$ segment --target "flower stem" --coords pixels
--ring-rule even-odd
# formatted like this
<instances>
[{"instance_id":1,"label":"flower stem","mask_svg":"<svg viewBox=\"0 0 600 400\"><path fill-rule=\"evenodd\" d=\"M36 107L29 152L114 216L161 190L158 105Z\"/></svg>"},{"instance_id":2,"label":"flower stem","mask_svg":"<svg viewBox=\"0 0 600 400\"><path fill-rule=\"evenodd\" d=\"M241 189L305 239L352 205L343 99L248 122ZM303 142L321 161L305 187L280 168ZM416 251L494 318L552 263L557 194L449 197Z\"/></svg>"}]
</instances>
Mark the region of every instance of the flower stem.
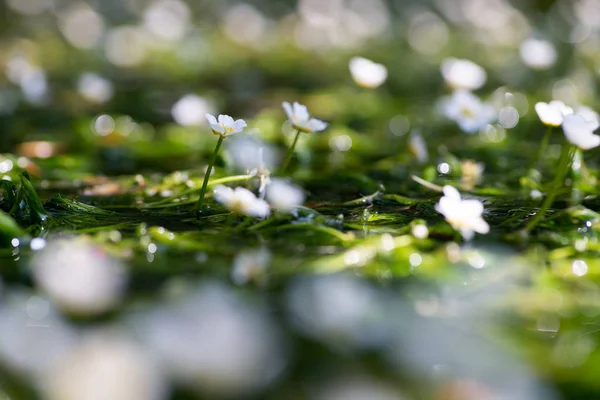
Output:
<instances>
[{"instance_id":1,"label":"flower stem","mask_svg":"<svg viewBox=\"0 0 600 400\"><path fill-rule=\"evenodd\" d=\"M283 175L289 164L293 155L296 145L300 136L301 132L300 130L297 130L294 140L291 146L288 150L286 157L282 165L280 172L281 175Z\"/></svg>"},{"instance_id":2,"label":"flower stem","mask_svg":"<svg viewBox=\"0 0 600 400\"><path fill-rule=\"evenodd\" d=\"M197 205L196 210L200 211L204 203L204 198L207 190L208 184L213 167L215 163L221 146L224 139L224 135L219 135L219 138L211 159L210 163L208 166L203 183Z\"/></svg>"},{"instance_id":3,"label":"flower stem","mask_svg":"<svg viewBox=\"0 0 600 400\"><path fill-rule=\"evenodd\" d=\"M548 127L540 145L540 146L539 150L534 159L533 159L529 169L531 169L535 168L537 164L542 157L544 153L545 153L549 143L549 141L553 127L552 126L548 126Z\"/></svg>"},{"instance_id":4,"label":"flower stem","mask_svg":"<svg viewBox=\"0 0 600 400\"><path fill-rule=\"evenodd\" d=\"M550 192L542 204L535 216L527 225L524 229L528 232L532 231L537 226L544 216L549 208L553 203L560 189L563 184L571 163L573 153L571 150L572 146L566 142L562 147L562 151L560 157L558 165L558 171L550 189Z\"/></svg>"}]
</instances>

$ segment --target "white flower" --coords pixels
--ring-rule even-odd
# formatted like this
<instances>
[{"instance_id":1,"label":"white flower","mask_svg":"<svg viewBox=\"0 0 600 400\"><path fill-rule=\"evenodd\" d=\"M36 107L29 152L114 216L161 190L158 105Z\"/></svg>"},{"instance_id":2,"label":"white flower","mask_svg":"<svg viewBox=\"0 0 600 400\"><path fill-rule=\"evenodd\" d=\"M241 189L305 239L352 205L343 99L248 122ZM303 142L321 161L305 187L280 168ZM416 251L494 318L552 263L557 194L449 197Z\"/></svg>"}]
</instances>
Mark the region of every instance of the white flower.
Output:
<instances>
[{"instance_id":1,"label":"white flower","mask_svg":"<svg viewBox=\"0 0 600 400\"><path fill-rule=\"evenodd\" d=\"M211 114L207 113L205 116L209 123L214 134L216 135L220 135L225 137L230 136L243 131L243 130L247 125L245 121L241 119L235 120L231 117L227 115L219 115L218 120Z\"/></svg>"},{"instance_id":2,"label":"white flower","mask_svg":"<svg viewBox=\"0 0 600 400\"><path fill-rule=\"evenodd\" d=\"M450 99L444 104L444 112L447 117L455 121L464 132L469 133L475 133L493 121L496 117L496 111L492 105L482 102L477 96L466 90L459 90L454 92Z\"/></svg>"},{"instance_id":3,"label":"white flower","mask_svg":"<svg viewBox=\"0 0 600 400\"><path fill-rule=\"evenodd\" d=\"M387 68L383 65L361 57L353 57L349 63L349 67L352 77L356 83L360 86L373 89L378 87L384 83L387 78L388 74Z\"/></svg>"},{"instance_id":4,"label":"white flower","mask_svg":"<svg viewBox=\"0 0 600 400\"><path fill-rule=\"evenodd\" d=\"M555 127L559 126L563 123L565 116L573 114L573 109L566 106L562 101L554 100L549 103L540 102L536 103L535 108L537 114L542 122L546 125Z\"/></svg>"},{"instance_id":5,"label":"white flower","mask_svg":"<svg viewBox=\"0 0 600 400\"><path fill-rule=\"evenodd\" d=\"M540 70L547 69L554 65L557 59L557 53L555 47L551 42L545 40L541 40L530 38L522 42L519 50L520 52L520 56L524 63L530 68Z\"/></svg>"},{"instance_id":6,"label":"white flower","mask_svg":"<svg viewBox=\"0 0 600 400\"><path fill-rule=\"evenodd\" d=\"M454 89L458 89L475 90L481 88L485 83L487 79L487 75L484 69L480 66L468 60L452 58L448 58L442 63L441 70L442 74L448 85Z\"/></svg>"},{"instance_id":7,"label":"white flower","mask_svg":"<svg viewBox=\"0 0 600 400\"><path fill-rule=\"evenodd\" d=\"M78 314L93 314L107 311L119 302L125 289L126 275L121 263L109 256L96 246L81 240L60 239L53 242L49 242L44 248L35 254L32 262L33 274L36 284L64 309L70 312Z\"/></svg>"},{"instance_id":8,"label":"white flower","mask_svg":"<svg viewBox=\"0 0 600 400\"><path fill-rule=\"evenodd\" d=\"M223 185L218 185L214 190L214 196L215 200L224 205L230 210L236 213L260 218L264 218L270 216L270 211L269 204L265 201L256 197L252 192L244 188L240 187L235 188L235 190Z\"/></svg>"},{"instance_id":9,"label":"white flower","mask_svg":"<svg viewBox=\"0 0 600 400\"><path fill-rule=\"evenodd\" d=\"M283 102L282 105L293 127L298 130L306 133L310 133L322 131L327 128L328 124L316 118L311 118L306 106L300 104L294 101L293 105L287 102Z\"/></svg>"},{"instance_id":10,"label":"white flower","mask_svg":"<svg viewBox=\"0 0 600 400\"><path fill-rule=\"evenodd\" d=\"M463 200L457 189L451 186L447 185L443 189L444 195L436 206L436 211L442 214L450 225L461 233L465 240L470 240L476 232L481 234L485 234L489 232L489 225L485 222L481 216L484 210L483 205L479 200Z\"/></svg>"},{"instance_id":11,"label":"white flower","mask_svg":"<svg viewBox=\"0 0 600 400\"><path fill-rule=\"evenodd\" d=\"M275 179L268 185L266 195L268 202L278 209L285 212L291 211L294 208L303 204L305 197L303 190L280 179Z\"/></svg>"},{"instance_id":12,"label":"white flower","mask_svg":"<svg viewBox=\"0 0 600 400\"><path fill-rule=\"evenodd\" d=\"M260 248L262 249L251 251L244 251L237 254L234 260L231 275L232 279L235 284L242 285L254 280L261 280L268 265L271 259L271 253L265 248Z\"/></svg>"},{"instance_id":13,"label":"white flower","mask_svg":"<svg viewBox=\"0 0 600 400\"><path fill-rule=\"evenodd\" d=\"M565 136L569 142L583 150L587 150L596 147L600 145L600 136L593 134L594 130L598 127L598 121L588 121L581 115L577 114L573 114L565 117L562 125Z\"/></svg>"}]
</instances>

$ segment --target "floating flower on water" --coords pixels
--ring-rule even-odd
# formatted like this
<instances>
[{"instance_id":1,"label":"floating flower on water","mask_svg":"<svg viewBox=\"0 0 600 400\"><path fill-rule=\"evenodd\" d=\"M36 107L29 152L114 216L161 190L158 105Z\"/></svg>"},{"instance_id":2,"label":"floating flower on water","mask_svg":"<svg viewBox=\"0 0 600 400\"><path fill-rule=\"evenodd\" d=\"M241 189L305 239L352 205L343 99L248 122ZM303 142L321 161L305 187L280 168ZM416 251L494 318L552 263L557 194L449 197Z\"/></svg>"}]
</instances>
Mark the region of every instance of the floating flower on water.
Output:
<instances>
[{"instance_id":1,"label":"floating flower on water","mask_svg":"<svg viewBox=\"0 0 600 400\"><path fill-rule=\"evenodd\" d=\"M573 114L573 109L567 106L561 101L554 100L549 103L540 102L536 103L535 108L537 114L542 122L546 125L555 127L559 126L563 123L564 119L567 115Z\"/></svg>"},{"instance_id":2,"label":"floating flower on water","mask_svg":"<svg viewBox=\"0 0 600 400\"><path fill-rule=\"evenodd\" d=\"M572 114L565 117L562 125L565 136L569 142L583 150L587 150L596 147L600 145L600 136L593 134L594 130L598 128L598 121L592 121L586 120L581 114Z\"/></svg>"},{"instance_id":3,"label":"floating flower on water","mask_svg":"<svg viewBox=\"0 0 600 400\"><path fill-rule=\"evenodd\" d=\"M303 190L295 185L292 185L281 179L275 179L268 186L266 195L268 202L281 211L288 212L294 209L294 208L303 204L305 197Z\"/></svg>"},{"instance_id":4,"label":"floating flower on water","mask_svg":"<svg viewBox=\"0 0 600 400\"><path fill-rule=\"evenodd\" d=\"M44 248L35 254L32 260L32 265L34 280L46 293L64 309L75 314L94 314L104 312L113 307L121 298L125 289L126 275L120 262L106 254L102 249L82 240L75 240L61 239L53 242L49 242Z\"/></svg>"},{"instance_id":5,"label":"floating flower on water","mask_svg":"<svg viewBox=\"0 0 600 400\"><path fill-rule=\"evenodd\" d=\"M481 88L485 83L487 79L487 75L484 69L480 66L468 60L452 58L448 58L442 63L441 70L442 74L448 85L454 89L458 89L475 90Z\"/></svg>"},{"instance_id":6,"label":"floating flower on water","mask_svg":"<svg viewBox=\"0 0 600 400\"><path fill-rule=\"evenodd\" d=\"M459 90L454 92L450 99L444 104L444 112L447 117L455 121L464 132L472 134L481 129L493 121L496 117L496 111L492 105L482 102L477 96L470 92L465 90Z\"/></svg>"},{"instance_id":7,"label":"floating flower on water","mask_svg":"<svg viewBox=\"0 0 600 400\"><path fill-rule=\"evenodd\" d=\"M234 260L231 275L233 282L239 285L245 284L251 281L259 281L264 277L264 273L271 259L271 253L265 248L260 248L262 249L251 251L244 251L237 254Z\"/></svg>"},{"instance_id":8,"label":"floating flower on water","mask_svg":"<svg viewBox=\"0 0 600 400\"><path fill-rule=\"evenodd\" d=\"M311 133L323 131L327 128L328 124L318 119L310 117L307 107L296 102L294 102L292 106L289 102L283 102L282 105L293 127L298 130L307 133Z\"/></svg>"},{"instance_id":9,"label":"floating flower on water","mask_svg":"<svg viewBox=\"0 0 600 400\"><path fill-rule=\"evenodd\" d=\"M522 43L519 50L521 58L526 65L531 68L540 70L547 69L554 65L557 59L557 53L555 47L551 42L544 40L540 40L533 38L529 38Z\"/></svg>"},{"instance_id":10,"label":"floating flower on water","mask_svg":"<svg viewBox=\"0 0 600 400\"><path fill-rule=\"evenodd\" d=\"M485 234L489 232L489 225L485 222L481 216L484 210L483 205L480 201L472 199L470 200L463 200L457 189L451 186L447 185L443 189L444 195L436 206L436 210L444 216L446 220L452 227L460 232L465 240L470 240L476 232L481 234Z\"/></svg>"},{"instance_id":11,"label":"floating flower on water","mask_svg":"<svg viewBox=\"0 0 600 400\"><path fill-rule=\"evenodd\" d=\"M208 121L214 134L216 135L220 135L224 137L230 136L243 131L243 129L248 126L245 121L241 119L235 120L231 117L227 115L219 115L218 120L211 114L207 113L206 118Z\"/></svg>"},{"instance_id":12,"label":"floating flower on water","mask_svg":"<svg viewBox=\"0 0 600 400\"><path fill-rule=\"evenodd\" d=\"M360 57L353 57L349 63L349 67L352 77L356 83L360 86L373 89L378 87L384 83L387 78L388 74L387 68L384 65L376 63L368 59Z\"/></svg>"},{"instance_id":13,"label":"floating flower on water","mask_svg":"<svg viewBox=\"0 0 600 400\"><path fill-rule=\"evenodd\" d=\"M214 190L214 196L215 200L224 205L230 210L238 214L262 218L267 218L270 214L269 204L265 201L256 197L252 192L244 188L240 187L235 188L235 190L223 185L218 185Z\"/></svg>"}]
</instances>

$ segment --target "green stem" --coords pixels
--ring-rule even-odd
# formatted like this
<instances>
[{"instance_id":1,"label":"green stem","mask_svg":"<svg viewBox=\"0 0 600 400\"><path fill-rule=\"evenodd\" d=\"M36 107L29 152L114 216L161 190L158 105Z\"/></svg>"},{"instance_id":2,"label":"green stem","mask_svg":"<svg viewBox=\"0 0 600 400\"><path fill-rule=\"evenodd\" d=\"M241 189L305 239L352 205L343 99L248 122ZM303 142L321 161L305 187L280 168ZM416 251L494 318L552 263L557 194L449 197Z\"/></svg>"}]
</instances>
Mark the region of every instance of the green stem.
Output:
<instances>
[{"instance_id":1,"label":"green stem","mask_svg":"<svg viewBox=\"0 0 600 400\"><path fill-rule=\"evenodd\" d=\"M554 201L559 192L561 187L564 183L565 178L568 172L570 164L572 158L571 145L565 142L562 147L562 151L560 156L557 174L554 181L550 192L542 204L540 208L532 220L527 225L524 229L528 232L532 231L539 223L545 215L547 211Z\"/></svg>"},{"instance_id":2,"label":"green stem","mask_svg":"<svg viewBox=\"0 0 600 400\"><path fill-rule=\"evenodd\" d=\"M540 159L542 158L544 153L546 152L553 127L549 125L540 145L540 148L534 159L533 159L529 169L531 169L535 168Z\"/></svg>"},{"instance_id":3,"label":"green stem","mask_svg":"<svg viewBox=\"0 0 600 400\"><path fill-rule=\"evenodd\" d=\"M284 161L281 168L280 173L282 175L283 175L288 166L289 162L290 162L294 152L297 143L300 136L301 132L300 130L297 130L292 146L289 148Z\"/></svg>"},{"instance_id":4,"label":"green stem","mask_svg":"<svg viewBox=\"0 0 600 400\"><path fill-rule=\"evenodd\" d=\"M208 184L213 167L215 163L221 146L224 139L224 135L219 135L219 138L217 144L213 153L211 161L207 169L198 201L196 209L200 211L202 207L204 202L204 198L207 190Z\"/></svg>"},{"instance_id":5,"label":"green stem","mask_svg":"<svg viewBox=\"0 0 600 400\"><path fill-rule=\"evenodd\" d=\"M180 199L185 196L192 194L200 190L196 187L183 191L176 195L155 202L149 203L140 208L157 208L162 205L169 204L174 201ZM213 180L208 182L207 187L215 186L215 185L228 183L247 180L253 178L253 175L236 175ZM193 202L196 203L195 199ZM177 204L181 205L182 203ZM126 206L130 208L130 206Z\"/></svg>"}]
</instances>

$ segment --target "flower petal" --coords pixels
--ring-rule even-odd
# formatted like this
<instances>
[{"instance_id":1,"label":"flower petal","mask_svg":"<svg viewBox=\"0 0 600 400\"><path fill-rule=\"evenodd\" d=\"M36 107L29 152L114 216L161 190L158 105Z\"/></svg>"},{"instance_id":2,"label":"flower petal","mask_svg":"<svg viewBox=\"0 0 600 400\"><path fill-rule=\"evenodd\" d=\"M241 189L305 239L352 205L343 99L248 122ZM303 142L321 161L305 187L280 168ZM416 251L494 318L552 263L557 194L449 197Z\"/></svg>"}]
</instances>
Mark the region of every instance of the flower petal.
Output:
<instances>
[{"instance_id":1,"label":"flower petal","mask_svg":"<svg viewBox=\"0 0 600 400\"><path fill-rule=\"evenodd\" d=\"M210 125L216 125L218 123L216 118L212 115L208 113L204 115L208 121Z\"/></svg>"},{"instance_id":2,"label":"flower petal","mask_svg":"<svg viewBox=\"0 0 600 400\"><path fill-rule=\"evenodd\" d=\"M232 128L233 126L234 131L239 132L240 132L245 128L247 127L247 123L242 119L239 119L234 122Z\"/></svg>"},{"instance_id":3,"label":"flower petal","mask_svg":"<svg viewBox=\"0 0 600 400\"><path fill-rule=\"evenodd\" d=\"M292 118L293 112L292 105L288 102L283 102L282 105L288 118Z\"/></svg>"},{"instance_id":4,"label":"flower petal","mask_svg":"<svg viewBox=\"0 0 600 400\"><path fill-rule=\"evenodd\" d=\"M310 119L310 115L308 111L307 107L297 102L294 102L293 107L293 114L297 120L308 120Z\"/></svg>"},{"instance_id":5,"label":"flower petal","mask_svg":"<svg viewBox=\"0 0 600 400\"><path fill-rule=\"evenodd\" d=\"M567 140L581 149L586 150L596 147L600 144L600 137L594 135L592 130L590 129L590 125L579 113L566 116L563 125L563 131Z\"/></svg>"},{"instance_id":6,"label":"flower petal","mask_svg":"<svg viewBox=\"0 0 600 400\"><path fill-rule=\"evenodd\" d=\"M222 114L218 116L218 123L226 127L229 127L233 125L234 121L232 117L228 115L224 115Z\"/></svg>"},{"instance_id":7,"label":"flower petal","mask_svg":"<svg viewBox=\"0 0 600 400\"><path fill-rule=\"evenodd\" d=\"M213 195L215 200L220 203L225 205L230 202L233 197L234 193L233 189L223 185L217 185L214 189Z\"/></svg>"},{"instance_id":8,"label":"flower petal","mask_svg":"<svg viewBox=\"0 0 600 400\"><path fill-rule=\"evenodd\" d=\"M563 123L564 117L559 106L555 104L552 105L547 103L540 102L535 104L535 110L542 123L549 126L559 126Z\"/></svg>"},{"instance_id":9,"label":"flower petal","mask_svg":"<svg viewBox=\"0 0 600 400\"><path fill-rule=\"evenodd\" d=\"M311 118L309 122L309 126L311 131L314 132L319 132L325 130L328 126L329 125L325 122L315 118Z\"/></svg>"},{"instance_id":10,"label":"flower petal","mask_svg":"<svg viewBox=\"0 0 600 400\"><path fill-rule=\"evenodd\" d=\"M486 221L481 218L477 219L477 220L473 221L472 228L475 232L482 234L486 234L488 233L490 229L489 225Z\"/></svg>"},{"instance_id":11,"label":"flower petal","mask_svg":"<svg viewBox=\"0 0 600 400\"><path fill-rule=\"evenodd\" d=\"M443 190L444 196L449 198L453 200L460 200L461 198L460 192L454 187L450 185L444 185Z\"/></svg>"}]
</instances>

